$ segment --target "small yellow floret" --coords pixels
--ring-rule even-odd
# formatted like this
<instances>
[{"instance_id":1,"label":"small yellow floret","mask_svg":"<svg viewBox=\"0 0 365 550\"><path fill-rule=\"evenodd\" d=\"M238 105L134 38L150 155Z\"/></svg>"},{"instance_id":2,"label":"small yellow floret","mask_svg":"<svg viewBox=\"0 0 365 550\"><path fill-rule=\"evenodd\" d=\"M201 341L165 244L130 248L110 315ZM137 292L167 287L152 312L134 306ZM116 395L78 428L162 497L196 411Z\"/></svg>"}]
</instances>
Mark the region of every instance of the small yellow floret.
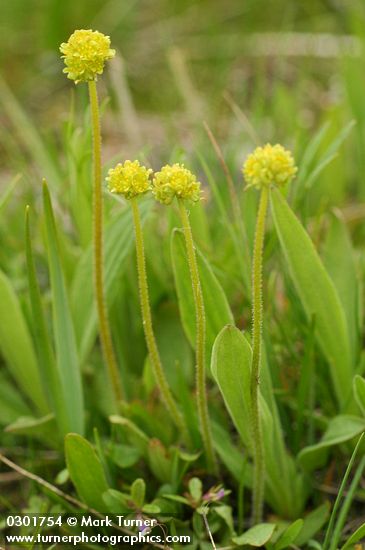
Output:
<instances>
[{"instance_id":1,"label":"small yellow floret","mask_svg":"<svg viewBox=\"0 0 365 550\"><path fill-rule=\"evenodd\" d=\"M70 37L67 43L61 43L60 50L66 66L63 71L69 79L74 80L76 84L81 81L85 82L90 81L97 80L97 75L102 74L106 60L113 58L115 54L115 50L110 48L110 38L97 31L87 30L76 30Z\"/></svg>"},{"instance_id":2,"label":"small yellow floret","mask_svg":"<svg viewBox=\"0 0 365 550\"><path fill-rule=\"evenodd\" d=\"M133 161L127 160L122 164L117 164L116 167L109 170L107 179L108 187L110 192L123 195L128 200L145 193L151 188L149 177L152 172L152 170L140 165L138 160Z\"/></svg>"},{"instance_id":3,"label":"small yellow floret","mask_svg":"<svg viewBox=\"0 0 365 550\"><path fill-rule=\"evenodd\" d=\"M175 197L189 200L195 202L199 201L201 197L200 182L198 182L195 175L181 164L175 163L177 164L163 166L160 172L155 173L153 184L152 191L156 199L160 202L167 205L171 203Z\"/></svg>"},{"instance_id":4,"label":"small yellow floret","mask_svg":"<svg viewBox=\"0 0 365 550\"><path fill-rule=\"evenodd\" d=\"M247 158L243 166L243 174L248 187L256 187L260 189L272 185L276 185L281 188L291 181L298 171L292 154L282 146L278 144L275 145L267 144L263 147L257 147Z\"/></svg>"}]
</instances>

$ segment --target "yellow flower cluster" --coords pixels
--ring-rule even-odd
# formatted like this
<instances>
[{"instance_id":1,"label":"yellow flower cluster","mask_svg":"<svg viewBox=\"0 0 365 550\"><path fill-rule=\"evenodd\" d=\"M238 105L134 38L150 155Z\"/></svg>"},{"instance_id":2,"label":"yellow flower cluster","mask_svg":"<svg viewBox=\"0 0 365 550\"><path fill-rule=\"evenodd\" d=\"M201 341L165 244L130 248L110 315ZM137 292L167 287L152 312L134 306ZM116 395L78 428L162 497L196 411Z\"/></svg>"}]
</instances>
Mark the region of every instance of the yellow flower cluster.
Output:
<instances>
[{"instance_id":1,"label":"yellow flower cluster","mask_svg":"<svg viewBox=\"0 0 365 550\"><path fill-rule=\"evenodd\" d=\"M76 84L81 81L85 82L90 81L97 80L97 75L102 74L106 60L113 58L115 54L115 50L110 48L110 38L97 31L87 30L76 30L70 37L67 43L61 43L60 50L66 66L63 71L67 75L69 79L74 80Z\"/></svg>"},{"instance_id":2,"label":"yellow flower cluster","mask_svg":"<svg viewBox=\"0 0 365 550\"><path fill-rule=\"evenodd\" d=\"M122 164L120 162L116 167L109 170L107 179L109 191L113 193L120 194L129 200L135 197L143 194L150 190L151 187L149 178L152 170L140 165L138 160L133 161L127 160Z\"/></svg>"},{"instance_id":3,"label":"yellow flower cluster","mask_svg":"<svg viewBox=\"0 0 365 550\"><path fill-rule=\"evenodd\" d=\"M171 166L169 165L164 166L160 171L155 173L152 190L153 194L158 201L167 205L171 203L175 197L189 200L195 202L199 201L201 197L200 182L198 182L195 175L181 164L176 163Z\"/></svg>"},{"instance_id":4,"label":"yellow flower cluster","mask_svg":"<svg viewBox=\"0 0 365 550\"><path fill-rule=\"evenodd\" d=\"M255 187L260 189L271 185L275 185L282 187L291 181L296 174L297 170L292 153L278 144L275 145L267 144L263 147L257 147L252 154L249 155L243 166L243 175L249 187Z\"/></svg>"}]
</instances>

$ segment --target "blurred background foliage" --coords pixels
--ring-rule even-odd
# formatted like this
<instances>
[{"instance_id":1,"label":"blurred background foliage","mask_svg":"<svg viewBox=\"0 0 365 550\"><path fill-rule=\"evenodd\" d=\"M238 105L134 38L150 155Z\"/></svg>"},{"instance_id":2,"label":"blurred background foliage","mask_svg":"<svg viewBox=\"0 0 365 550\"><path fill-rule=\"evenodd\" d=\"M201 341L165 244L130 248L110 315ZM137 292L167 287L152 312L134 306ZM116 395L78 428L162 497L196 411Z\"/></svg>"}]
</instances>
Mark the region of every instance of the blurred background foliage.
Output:
<instances>
[{"instance_id":1,"label":"blurred background foliage","mask_svg":"<svg viewBox=\"0 0 365 550\"><path fill-rule=\"evenodd\" d=\"M196 147L196 131L202 131L202 120L207 119L219 137L224 139L228 152L243 158L249 138L222 95L227 91L247 116L261 140L297 140L298 146L326 119L331 119L333 133L350 118L365 121L365 109L362 99L365 82L364 72L359 70L364 61L365 4L360 0L311 0L304 2L277 0L269 4L261 0L229 1L158 0L151 2L140 0L91 0L84 2L69 0L14 0L2 3L0 26L0 59L3 77L25 109L40 126L42 133L59 134L60 123L65 117L65 103L73 86L62 76L58 47L77 28L95 28L111 36L113 46L121 53L123 60L114 62L108 83L113 114L120 113L120 119L113 118L107 136L112 153L121 149L130 154L141 147L166 155L171 148L171 138L188 148ZM2 93L2 142L5 165L10 165L14 159L12 146L17 147L7 111L8 97ZM349 161L346 173L352 186L355 165ZM363 128L357 128L358 150L364 143ZM337 189L332 191L334 200L342 198L343 190ZM76 94L85 99L86 89L80 86Z\"/></svg>"}]
</instances>

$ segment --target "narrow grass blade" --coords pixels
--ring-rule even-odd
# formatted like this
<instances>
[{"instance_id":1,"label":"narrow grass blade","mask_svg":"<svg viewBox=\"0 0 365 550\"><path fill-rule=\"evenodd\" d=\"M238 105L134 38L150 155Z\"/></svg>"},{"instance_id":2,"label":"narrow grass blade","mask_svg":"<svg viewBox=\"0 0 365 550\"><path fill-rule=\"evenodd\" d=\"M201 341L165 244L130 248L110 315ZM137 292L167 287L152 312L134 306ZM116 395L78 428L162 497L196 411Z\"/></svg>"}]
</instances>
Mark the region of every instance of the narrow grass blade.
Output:
<instances>
[{"instance_id":1,"label":"narrow grass blade","mask_svg":"<svg viewBox=\"0 0 365 550\"><path fill-rule=\"evenodd\" d=\"M37 361L32 341L18 298L10 281L6 275L0 271L0 319L2 319L0 326L0 352L4 359L9 370L19 386L34 404L38 412L47 413L49 409L44 393L39 371L37 365Z\"/></svg>"},{"instance_id":2,"label":"narrow grass blade","mask_svg":"<svg viewBox=\"0 0 365 550\"><path fill-rule=\"evenodd\" d=\"M358 441L353 452L347 467L339 489L339 491L333 508L328 526L325 537L323 545L323 550L327 550L329 548L330 540L335 524L337 512L339 508L340 504L346 485L349 476L359 448L364 436L364 431Z\"/></svg>"},{"instance_id":3,"label":"narrow grass blade","mask_svg":"<svg viewBox=\"0 0 365 550\"><path fill-rule=\"evenodd\" d=\"M51 156L46 144L22 107L19 103L3 78L0 78L0 98L4 111L9 118L17 133L19 138L28 152L36 162L37 166L41 166L47 176L58 185L61 181L59 167L55 165L54 160Z\"/></svg>"},{"instance_id":4,"label":"narrow grass blade","mask_svg":"<svg viewBox=\"0 0 365 550\"><path fill-rule=\"evenodd\" d=\"M64 394L60 376L57 366L44 315L40 291L37 279L31 239L30 234L29 207L26 208L26 226L25 231L28 283L32 312L35 343L38 359L38 364L41 375L42 381L48 400L56 418L59 427L63 435L72 430L72 424L67 413L67 395Z\"/></svg>"},{"instance_id":5,"label":"narrow grass blade","mask_svg":"<svg viewBox=\"0 0 365 550\"><path fill-rule=\"evenodd\" d=\"M205 159L201 155L197 155L201 164L210 186L220 214L222 222L228 231L236 253L236 258L245 286L246 292L250 292L251 284L250 276L251 264L251 258L248 250L247 258L244 257L244 242L240 242L240 239L236 229L233 224L229 216L228 210L222 198L214 177Z\"/></svg>"},{"instance_id":6,"label":"narrow grass blade","mask_svg":"<svg viewBox=\"0 0 365 550\"><path fill-rule=\"evenodd\" d=\"M22 176L21 174L17 174L10 182L3 193L2 194L0 198L0 213L3 207L4 207L9 199L15 188Z\"/></svg>"},{"instance_id":7,"label":"narrow grass blade","mask_svg":"<svg viewBox=\"0 0 365 550\"><path fill-rule=\"evenodd\" d=\"M0 425L5 426L16 421L16 419L22 416L30 416L31 412L28 406L22 398L21 394L10 381L4 369L0 373Z\"/></svg>"},{"instance_id":8,"label":"narrow grass blade","mask_svg":"<svg viewBox=\"0 0 365 550\"><path fill-rule=\"evenodd\" d=\"M335 528L332 537L331 543L330 550L336 550L340 539L342 530L345 524L354 496L356 490L358 486L365 467L365 457L363 457L360 462L357 468L341 509L339 513Z\"/></svg>"},{"instance_id":9,"label":"narrow grass blade","mask_svg":"<svg viewBox=\"0 0 365 550\"><path fill-rule=\"evenodd\" d=\"M302 157L300 160L300 169L297 177L295 183L295 187L298 188L303 184L307 177L312 163L314 160L319 148L330 125L329 121L326 121L321 127L310 142L306 148Z\"/></svg>"},{"instance_id":10,"label":"narrow grass blade","mask_svg":"<svg viewBox=\"0 0 365 550\"><path fill-rule=\"evenodd\" d=\"M344 545L342 546L341 550L346 550L357 542L364 539L365 535L365 523L363 523L348 539Z\"/></svg>"},{"instance_id":11,"label":"narrow grass blade","mask_svg":"<svg viewBox=\"0 0 365 550\"><path fill-rule=\"evenodd\" d=\"M47 248L52 292L53 322L57 364L61 381L63 394L66 398L65 406L68 412L68 419L74 432L83 433L84 425L84 412L81 376L73 324L59 251L59 245L55 221L49 191L44 181L43 190L43 200L46 226Z\"/></svg>"}]
</instances>

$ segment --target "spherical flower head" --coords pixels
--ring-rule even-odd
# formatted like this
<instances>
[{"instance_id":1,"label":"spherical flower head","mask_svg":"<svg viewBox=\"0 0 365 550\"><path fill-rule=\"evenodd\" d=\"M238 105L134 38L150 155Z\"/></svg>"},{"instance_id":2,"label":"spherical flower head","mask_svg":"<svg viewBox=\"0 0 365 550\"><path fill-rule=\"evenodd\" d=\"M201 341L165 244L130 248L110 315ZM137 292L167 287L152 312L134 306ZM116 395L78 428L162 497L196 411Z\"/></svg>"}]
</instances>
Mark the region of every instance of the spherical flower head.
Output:
<instances>
[{"instance_id":1,"label":"spherical flower head","mask_svg":"<svg viewBox=\"0 0 365 550\"><path fill-rule=\"evenodd\" d=\"M133 161L127 160L122 164L120 162L116 167L109 170L107 179L108 187L110 192L123 195L127 199L129 200L145 193L151 188L150 181L150 175L153 171L141 165L138 160Z\"/></svg>"},{"instance_id":2,"label":"spherical flower head","mask_svg":"<svg viewBox=\"0 0 365 550\"><path fill-rule=\"evenodd\" d=\"M66 66L63 71L69 79L74 80L76 84L79 82L84 82L97 80L97 75L102 74L105 62L115 56L115 50L110 48L110 38L97 31L87 30L76 30L70 37L67 43L61 43L60 50Z\"/></svg>"},{"instance_id":3,"label":"spherical flower head","mask_svg":"<svg viewBox=\"0 0 365 550\"><path fill-rule=\"evenodd\" d=\"M292 180L297 171L292 153L279 144L273 145L267 144L263 147L257 147L247 158L243 166L243 174L247 183L247 187L255 187L259 189L273 185L283 187Z\"/></svg>"},{"instance_id":4,"label":"spherical flower head","mask_svg":"<svg viewBox=\"0 0 365 550\"><path fill-rule=\"evenodd\" d=\"M175 197L196 202L200 200L201 196L200 182L197 181L196 177L192 172L185 168L183 164L175 163L177 164L163 166L160 172L155 173L154 177L152 190L153 194L158 201L164 204L169 205Z\"/></svg>"}]
</instances>

